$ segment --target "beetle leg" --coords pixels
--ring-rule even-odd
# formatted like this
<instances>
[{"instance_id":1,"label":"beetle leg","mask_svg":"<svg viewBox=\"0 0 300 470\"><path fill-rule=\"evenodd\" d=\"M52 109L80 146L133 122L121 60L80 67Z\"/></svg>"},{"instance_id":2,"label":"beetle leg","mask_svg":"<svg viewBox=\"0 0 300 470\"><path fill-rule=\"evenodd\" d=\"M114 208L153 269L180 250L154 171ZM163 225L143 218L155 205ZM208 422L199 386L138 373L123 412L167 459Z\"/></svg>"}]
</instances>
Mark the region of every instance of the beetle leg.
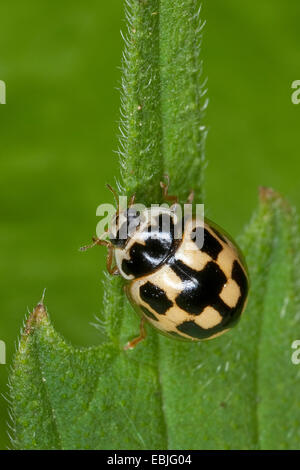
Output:
<instances>
[{"instance_id":1,"label":"beetle leg","mask_svg":"<svg viewBox=\"0 0 300 470\"><path fill-rule=\"evenodd\" d=\"M140 324L140 335L131 341L127 343L124 347L124 350L133 349L137 346L136 345L146 338L146 332L144 324L146 319L142 318Z\"/></svg>"},{"instance_id":2,"label":"beetle leg","mask_svg":"<svg viewBox=\"0 0 300 470\"><path fill-rule=\"evenodd\" d=\"M188 204L192 204L194 199L194 195L195 196L194 190L191 190L188 197L187 202Z\"/></svg>"},{"instance_id":3,"label":"beetle leg","mask_svg":"<svg viewBox=\"0 0 300 470\"><path fill-rule=\"evenodd\" d=\"M112 267L113 259L113 255L114 249L113 245L109 245L111 246L108 246L108 250L107 254L106 263L107 270L110 275L118 275L120 274L117 266Z\"/></svg>"},{"instance_id":4,"label":"beetle leg","mask_svg":"<svg viewBox=\"0 0 300 470\"><path fill-rule=\"evenodd\" d=\"M111 242L107 240L103 240L100 238L96 237L92 237L93 243L89 245L84 246L80 248L80 251L86 251L91 248L95 247L97 245L105 246L109 248L113 248L113 246Z\"/></svg>"},{"instance_id":5,"label":"beetle leg","mask_svg":"<svg viewBox=\"0 0 300 470\"><path fill-rule=\"evenodd\" d=\"M136 197L136 193L135 193L130 197L129 204L129 208L133 206L135 202Z\"/></svg>"},{"instance_id":6,"label":"beetle leg","mask_svg":"<svg viewBox=\"0 0 300 470\"><path fill-rule=\"evenodd\" d=\"M174 205L175 204L178 203L178 197L176 196L169 195L168 192L170 181L169 177L166 173L164 176L164 177L166 181L166 183L165 183L161 181L160 184L162 191L163 196L166 201L172 201Z\"/></svg>"}]
</instances>

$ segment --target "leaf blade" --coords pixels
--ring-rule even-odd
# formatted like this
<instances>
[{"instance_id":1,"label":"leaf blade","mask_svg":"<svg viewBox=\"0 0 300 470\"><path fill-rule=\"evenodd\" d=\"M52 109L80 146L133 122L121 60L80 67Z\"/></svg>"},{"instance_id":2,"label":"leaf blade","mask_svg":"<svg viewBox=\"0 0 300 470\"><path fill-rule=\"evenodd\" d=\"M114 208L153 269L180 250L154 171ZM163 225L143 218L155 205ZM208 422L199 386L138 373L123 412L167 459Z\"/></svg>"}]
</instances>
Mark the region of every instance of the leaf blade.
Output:
<instances>
[{"instance_id":1,"label":"leaf blade","mask_svg":"<svg viewBox=\"0 0 300 470\"><path fill-rule=\"evenodd\" d=\"M201 56L202 46L202 31L204 24L201 19L201 11L200 2L196 0L176 1L161 0L160 15L160 55L161 77L161 104L163 129L162 136L165 171L170 175L171 184L170 189L179 196L179 200L184 204L191 189L195 190L195 202L203 203L203 184L205 163L204 158L204 149L206 137L206 129L203 122L204 114L207 104L205 82L203 78L203 68Z\"/></svg>"},{"instance_id":2,"label":"leaf blade","mask_svg":"<svg viewBox=\"0 0 300 470\"><path fill-rule=\"evenodd\" d=\"M300 375L291 359L292 351L291 344L300 337L299 298L299 250L298 219L295 209L289 206L280 196L275 194L273 201L276 220L276 234L268 278L268 285L265 293L261 340L259 347L258 374L258 390L259 396L258 409L259 441L262 448L290 449L298 448L300 440L300 401L299 397Z\"/></svg>"},{"instance_id":3,"label":"leaf blade","mask_svg":"<svg viewBox=\"0 0 300 470\"><path fill-rule=\"evenodd\" d=\"M129 196L135 192L139 203L150 204L160 199L159 183L163 172L161 141L160 90L159 55L159 16L153 13L159 12L159 0L151 0L151 2L127 0L126 5L127 34L125 38L125 48L123 56L122 75L122 94L120 150L119 150L122 180L121 186Z\"/></svg>"},{"instance_id":4,"label":"leaf blade","mask_svg":"<svg viewBox=\"0 0 300 470\"><path fill-rule=\"evenodd\" d=\"M38 305L29 318L20 346L15 358L11 380L11 396L12 404L11 413L14 419L13 426L15 430L14 446L19 449L109 449L110 447L120 449L141 449L150 448L159 449L164 441L164 424L160 425L161 416L160 388L155 369L151 363L129 359L125 352L108 343L98 347L79 350L67 344L56 332L50 322L43 305ZM37 312L43 313L36 322Z\"/></svg>"}]
</instances>

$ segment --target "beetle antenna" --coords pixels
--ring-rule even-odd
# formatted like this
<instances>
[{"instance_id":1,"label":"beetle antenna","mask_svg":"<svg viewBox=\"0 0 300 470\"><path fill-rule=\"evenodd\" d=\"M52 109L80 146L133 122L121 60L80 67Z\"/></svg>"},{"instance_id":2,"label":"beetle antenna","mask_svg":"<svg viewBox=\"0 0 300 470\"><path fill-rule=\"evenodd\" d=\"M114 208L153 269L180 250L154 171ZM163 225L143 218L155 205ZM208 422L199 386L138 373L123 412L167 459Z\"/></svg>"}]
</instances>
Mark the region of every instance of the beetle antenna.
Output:
<instances>
[{"instance_id":1,"label":"beetle antenna","mask_svg":"<svg viewBox=\"0 0 300 470\"><path fill-rule=\"evenodd\" d=\"M85 246L80 247L79 250L80 252L86 251L96 246L97 245L109 246L112 244L108 241L103 239L106 235L107 237L107 231L106 231L99 237L92 237L92 239L93 243Z\"/></svg>"},{"instance_id":2,"label":"beetle antenna","mask_svg":"<svg viewBox=\"0 0 300 470\"><path fill-rule=\"evenodd\" d=\"M119 206L119 196L114 188L112 188L112 186L108 184L106 184L107 188L111 191L114 197L115 201L117 205L118 208Z\"/></svg>"}]
</instances>

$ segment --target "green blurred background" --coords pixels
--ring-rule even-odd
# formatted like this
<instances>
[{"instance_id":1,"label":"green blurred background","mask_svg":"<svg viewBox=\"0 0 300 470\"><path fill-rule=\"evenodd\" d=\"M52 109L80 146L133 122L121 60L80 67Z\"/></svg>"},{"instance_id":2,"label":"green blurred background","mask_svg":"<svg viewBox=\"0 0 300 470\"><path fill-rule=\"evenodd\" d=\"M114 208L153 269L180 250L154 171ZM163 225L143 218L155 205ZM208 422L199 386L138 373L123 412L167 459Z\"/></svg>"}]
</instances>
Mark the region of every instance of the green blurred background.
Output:
<instances>
[{"instance_id":1,"label":"green blurred background","mask_svg":"<svg viewBox=\"0 0 300 470\"><path fill-rule=\"evenodd\" d=\"M101 202L111 202L111 196L104 187L106 182L113 183L118 172L117 141L121 48L120 28L124 28L123 0L98 1L67 0L63 2L39 0L16 1L1 0L0 56L0 78L7 84L7 105L0 105L0 149L1 155L0 178L0 232L1 254L0 339L7 343L7 366L0 365L0 391L5 394L9 365L27 308L32 309L46 287L46 303L55 327L72 343L79 346L97 344L99 337L96 329L90 325L101 309L104 250L96 249L83 254L78 252L79 247L89 241L95 230L96 222L95 209ZM206 213L235 236L241 230L256 206L258 185L274 186L300 208L299 176L300 172L300 107L291 103L291 83L300 77L300 0L254 0L248 3L235 0L203 0L203 17L207 20L203 48L205 70L208 80L210 102L206 119L209 129L206 154L208 158ZM7 408L5 400L0 397L0 449L10 446L5 431Z\"/></svg>"}]
</instances>

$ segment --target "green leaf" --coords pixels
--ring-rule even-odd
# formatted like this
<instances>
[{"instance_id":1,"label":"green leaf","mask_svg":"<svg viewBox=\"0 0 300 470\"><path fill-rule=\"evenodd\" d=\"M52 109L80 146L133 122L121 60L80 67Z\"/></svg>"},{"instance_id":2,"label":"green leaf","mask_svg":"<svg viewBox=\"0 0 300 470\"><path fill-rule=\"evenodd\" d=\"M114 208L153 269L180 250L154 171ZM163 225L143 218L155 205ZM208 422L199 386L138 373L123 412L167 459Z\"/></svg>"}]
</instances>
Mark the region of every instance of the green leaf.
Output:
<instances>
[{"instance_id":1,"label":"green leaf","mask_svg":"<svg viewBox=\"0 0 300 470\"><path fill-rule=\"evenodd\" d=\"M15 447L21 449L107 449L112 446L120 449L149 448L158 448L165 442L164 425L161 410L160 388L156 371L147 364L127 359L126 354L110 344L105 344L95 348L79 350L67 345L50 324L44 305L39 304L29 318L18 349L11 378L12 415L15 429L13 439Z\"/></svg>"},{"instance_id":2,"label":"green leaf","mask_svg":"<svg viewBox=\"0 0 300 470\"><path fill-rule=\"evenodd\" d=\"M125 44L123 59L121 126L120 148L119 152L122 171L123 189L129 196L135 192L139 202L149 204L160 198L159 184L163 171L162 144L162 121L160 109L161 105L160 93L161 89L161 82L159 62L159 0L144 1L125 0L126 8L127 30L124 36Z\"/></svg>"},{"instance_id":3,"label":"green leaf","mask_svg":"<svg viewBox=\"0 0 300 470\"><path fill-rule=\"evenodd\" d=\"M300 338L300 320L299 287L300 267L299 252L300 254L298 217L295 209L288 206L281 197L265 189L262 194L271 200L275 214L275 231L273 237L273 248L269 264L268 279L264 295L264 306L259 334L260 341L257 353L258 357L257 383L258 399L258 407L257 411L259 443L262 448L271 448L275 445L277 449L299 448L300 438L300 397L299 393L300 381L300 372L291 360L293 342Z\"/></svg>"},{"instance_id":4,"label":"green leaf","mask_svg":"<svg viewBox=\"0 0 300 470\"><path fill-rule=\"evenodd\" d=\"M200 2L195 0L175 1L161 0L160 5L160 55L161 77L161 110L163 126L163 134L162 144L165 169L170 176L171 182L170 190L177 193L181 202L185 203L191 187L195 192L195 202L203 203L204 149L206 131L203 120L205 109L207 105L205 81L202 70L203 66L201 57L202 45L202 31L204 24L200 17ZM183 174L185 183L183 185Z\"/></svg>"},{"instance_id":5,"label":"green leaf","mask_svg":"<svg viewBox=\"0 0 300 470\"><path fill-rule=\"evenodd\" d=\"M171 178L171 190L176 191L182 202L186 201L190 188L195 189L197 202L202 202L204 158L204 146L206 131L203 122L203 114L207 103L205 85L202 75L201 46L203 24L201 22L199 0L190 0L169 2L168 0L126 0L127 31L123 59L122 98L120 152L123 181L120 185L129 196L136 192L138 202L149 204L161 201L160 182L165 171ZM182 186L182 174L189 183Z\"/></svg>"},{"instance_id":6,"label":"green leaf","mask_svg":"<svg viewBox=\"0 0 300 470\"><path fill-rule=\"evenodd\" d=\"M300 411L299 400L299 372L291 360L291 343L299 337L299 290L298 227L295 214L280 196L270 190L262 189L258 208L239 240L248 261L251 283L249 304L240 323L234 330L215 340L196 344L184 343L163 337L149 327L147 339L133 351L124 351L123 346L138 333L139 321L123 292L122 280L106 275L103 313L97 326L103 332L104 340L101 346L79 350L66 343L52 326L44 306L41 302L28 319L15 357L10 380L11 393L12 443L18 449L217 449L299 448ZM128 27L123 65L121 141L122 189L127 196L137 192L137 201L147 204L161 202L159 182L166 170L172 178L171 191L185 200L191 186L197 191L197 202L202 202L203 186L203 149L205 130L202 123L205 100L200 56L201 26L198 1L130 0L127 4L127 21Z\"/></svg>"}]
</instances>

